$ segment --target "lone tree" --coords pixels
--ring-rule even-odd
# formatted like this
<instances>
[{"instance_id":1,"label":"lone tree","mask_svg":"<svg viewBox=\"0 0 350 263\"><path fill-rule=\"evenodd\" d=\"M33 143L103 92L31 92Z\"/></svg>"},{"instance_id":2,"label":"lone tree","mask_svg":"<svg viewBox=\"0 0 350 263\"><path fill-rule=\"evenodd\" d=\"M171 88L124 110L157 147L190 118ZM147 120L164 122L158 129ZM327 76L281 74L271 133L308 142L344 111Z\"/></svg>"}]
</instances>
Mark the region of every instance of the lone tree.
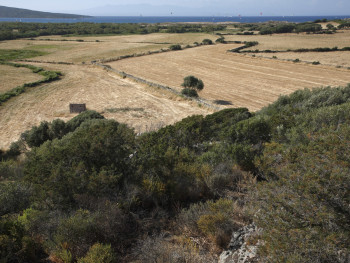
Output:
<instances>
[{"instance_id":1,"label":"lone tree","mask_svg":"<svg viewBox=\"0 0 350 263\"><path fill-rule=\"evenodd\" d=\"M197 91L201 91L204 87L204 85L203 81L193 76L188 76L184 78L184 83L183 81L182 86L185 88L182 90L182 94L192 97L198 97L198 95Z\"/></svg>"}]
</instances>

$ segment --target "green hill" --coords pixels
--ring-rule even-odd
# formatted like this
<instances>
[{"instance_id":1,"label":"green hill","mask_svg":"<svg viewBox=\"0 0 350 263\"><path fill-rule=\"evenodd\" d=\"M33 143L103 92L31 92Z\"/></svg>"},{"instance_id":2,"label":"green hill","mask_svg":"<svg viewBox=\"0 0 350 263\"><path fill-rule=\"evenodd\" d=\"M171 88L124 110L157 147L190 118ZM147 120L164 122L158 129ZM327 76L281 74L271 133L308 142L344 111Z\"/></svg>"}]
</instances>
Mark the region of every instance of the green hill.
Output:
<instances>
[{"instance_id":1,"label":"green hill","mask_svg":"<svg viewBox=\"0 0 350 263\"><path fill-rule=\"evenodd\" d=\"M36 11L25 9L8 7L4 6L0 6L0 18L82 18L87 16L76 15L72 14L66 14L56 13L44 12Z\"/></svg>"}]
</instances>

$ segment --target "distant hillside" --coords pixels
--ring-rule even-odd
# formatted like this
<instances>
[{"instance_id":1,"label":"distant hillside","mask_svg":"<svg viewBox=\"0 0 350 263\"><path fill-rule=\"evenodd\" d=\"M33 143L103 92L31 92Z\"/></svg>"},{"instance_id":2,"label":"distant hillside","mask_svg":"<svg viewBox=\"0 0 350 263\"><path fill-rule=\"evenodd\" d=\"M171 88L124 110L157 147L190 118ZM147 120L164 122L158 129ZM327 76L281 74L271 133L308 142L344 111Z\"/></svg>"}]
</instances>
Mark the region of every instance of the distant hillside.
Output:
<instances>
[{"instance_id":1,"label":"distant hillside","mask_svg":"<svg viewBox=\"0 0 350 263\"><path fill-rule=\"evenodd\" d=\"M64 14L56 13L44 12L36 11L25 9L0 6L0 18L79 18L88 17L86 16L77 15L69 14Z\"/></svg>"}]
</instances>

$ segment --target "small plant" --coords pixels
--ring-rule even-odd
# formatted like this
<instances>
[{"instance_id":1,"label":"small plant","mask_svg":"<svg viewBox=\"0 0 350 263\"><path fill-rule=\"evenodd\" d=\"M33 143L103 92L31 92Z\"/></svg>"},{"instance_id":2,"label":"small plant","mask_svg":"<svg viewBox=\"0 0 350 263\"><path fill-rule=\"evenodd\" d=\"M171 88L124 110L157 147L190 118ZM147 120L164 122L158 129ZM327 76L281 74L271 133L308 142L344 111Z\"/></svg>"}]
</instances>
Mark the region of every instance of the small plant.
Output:
<instances>
[{"instance_id":1,"label":"small plant","mask_svg":"<svg viewBox=\"0 0 350 263\"><path fill-rule=\"evenodd\" d=\"M300 62L300 59L296 58L298 59L294 59L293 62L296 63Z\"/></svg>"},{"instance_id":2,"label":"small plant","mask_svg":"<svg viewBox=\"0 0 350 263\"><path fill-rule=\"evenodd\" d=\"M319 61L316 61L312 62L312 65L319 65L321 63Z\"/></svg>"},{"instance_id":3,"label":"small plant","mask_svg":"<svg viewBox=\"0 0 350 263\"><path fill-rule=\"evenodd\" d=\"M189 88L194 89L200 91L204 88L204 84L203 81L193 76L188 76L184 78L184 83L183 81L182 86L185 88Z\"/></svg>"},{"instance_id":4,"label":"small plant","mask_svg":"<svg viewBox=\"0 0 350 263\"><path fill-rule=\"evenodd\" d=\"M271 58L276 59L277 59L277 56L274 56Z\"/></svg>"},{"instance_id":5,"label":"small plant","mask_svg":"<svg viewBox=\"0 0 350 263\"><path fill-rule=\"evenodd\" d=\"M182 49L181 46L182 45L176 44L172 45L169 47L169 49L174 51L177 50L181 50Z\"/></svg>"},{"instance_id":6,"label":"small plant","mask_svg":"<svg viewBox=\"0 0 350 263\"><path fill-rule=\"evenodd\" d=\"M189 88L185 88L180 92L184 95L190 97L198 97L198 94L196 90Z\"/></svg>"},{"instance_id":7,"label":"small plant","mask_svg":"<svg viewBox=\"0 0 350 263\"><path fill-rule=\"evenodd\" d=\"M226 42L224 37L222 36L219 38L214 42L219 43L225 44Z\"/></svg>"},{"instance_id":8,"label":"small plant","mask_svg":"<svg viewBox=\"0 0 350 263\"><path fill-rule=\"evenodd\" d=\"M212 45L213 44L212 40L208 39L204 39L202 42L203 45Z\"/></svg>"}]
</instances>

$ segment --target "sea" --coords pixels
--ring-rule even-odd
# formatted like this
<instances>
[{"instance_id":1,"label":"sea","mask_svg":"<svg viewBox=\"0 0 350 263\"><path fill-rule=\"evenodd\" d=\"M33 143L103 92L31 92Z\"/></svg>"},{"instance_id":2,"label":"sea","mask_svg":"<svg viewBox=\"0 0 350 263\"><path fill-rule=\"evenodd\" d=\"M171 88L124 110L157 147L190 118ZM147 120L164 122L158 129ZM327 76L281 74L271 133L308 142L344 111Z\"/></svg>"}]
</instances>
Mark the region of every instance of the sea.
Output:
<instances>
[{"instance_id":1,"label":"sea","mask_svg":"<svg viewBox=\"0 0 350 263\"><path fill-rule=\"evenodd\" d=\"M174 23L179 22L213 22L217 23L228 22L254 23L272 21L281 21L301 23L302 22L314 21L318 19L325 19L329 20L350 18L350 14L349 16L202 16L133 16L100 16L90 17L75 19L62 19L40 18L0 18L0 22L21 22L48 23L76 23L80 22L101 23L149 23L153 24L158 23L165 23L170 22Z\"/></svg>"}]
</instances>

